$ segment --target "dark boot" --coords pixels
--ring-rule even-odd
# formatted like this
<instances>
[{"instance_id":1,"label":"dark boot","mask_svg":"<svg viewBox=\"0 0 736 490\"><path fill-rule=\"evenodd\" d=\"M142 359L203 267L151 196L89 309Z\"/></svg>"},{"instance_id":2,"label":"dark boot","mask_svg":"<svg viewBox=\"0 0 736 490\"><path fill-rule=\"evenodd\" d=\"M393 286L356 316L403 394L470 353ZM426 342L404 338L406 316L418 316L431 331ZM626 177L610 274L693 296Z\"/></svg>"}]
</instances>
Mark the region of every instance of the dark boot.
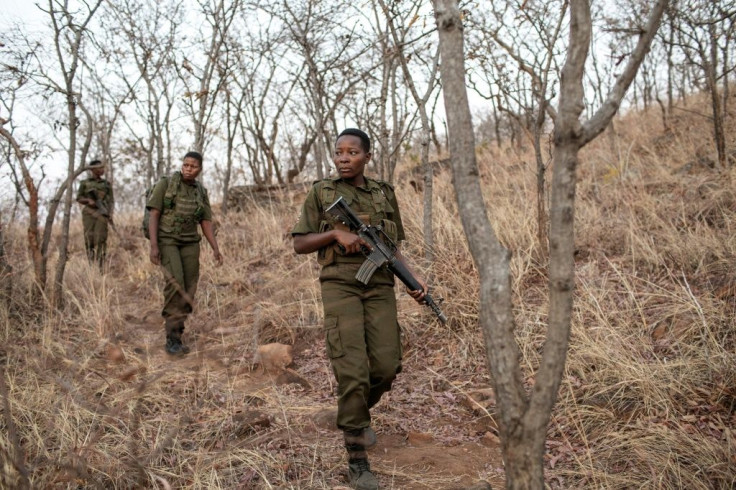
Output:
<instances>
[{"instance_id":1,"label":"dark boot","mask_svg":"<svg viewBox=\"0 0 736 490\"><path fill-rule=\"evenodd\" d=\"M360 490L375 490L379 488L377 479L370 469L367 457L366 448L376 445L376 437L374 431L369 427L363 429L345 430L344 435L345 447L348 453L348 467L349 481L352 488Z\"/></svg>"},{"instance_id":2,"label":"dark boot","mask_svg":"<svg viewBox=\"0 0 736 490\"><path fill-rule=\"evenodd\" d=\"M354 458L349 460L348 471L349 469L349 481L352 488L359 490L379 490L379 484L375 475L371 472L370 465L367 458Z\"/></svg>"},{"instance_id":3,"label":"dark boot","mask_svg":"<svg viewBox=\"0 0 736 490\"><path fill-rule=\"evenodd\" d=\"M377 438L375 432L370 426L363 429L345 430L344 433L344 439L346 447L350 445L356 445L363 446L364 449L371 449L377 444Z\"/></svg>"},{"instance_id":4,"label":"dark boot","mask_svg":"<svg viewBox=\"0 0 736 490\"><path fill-rule=\"evenodd\" d=\"M189 347L183 344L181 338L183 329L176 329L167 333L166 340L166 352L171 355L183 355L189 353L190 351Z\"/></svg>"}]
</instances>

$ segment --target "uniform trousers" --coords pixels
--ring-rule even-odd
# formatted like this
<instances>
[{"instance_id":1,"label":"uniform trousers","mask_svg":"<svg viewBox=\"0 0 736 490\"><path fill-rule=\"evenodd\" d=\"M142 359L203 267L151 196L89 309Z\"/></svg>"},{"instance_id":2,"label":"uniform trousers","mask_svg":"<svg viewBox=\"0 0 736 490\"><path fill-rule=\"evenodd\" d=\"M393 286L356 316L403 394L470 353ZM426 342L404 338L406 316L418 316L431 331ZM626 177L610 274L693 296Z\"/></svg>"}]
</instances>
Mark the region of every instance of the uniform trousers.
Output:
<instances>
[{"instance_id":1,"label":"uniform trousers","mask_svg":"<svg viewBox=\"0 0 736 490\"><path fill-rule=\"evenodd\" d=\"M164 297L164 303L162 314L166 321L166 336L180 335L184 328L184 322L193 309L193 303L199 277L199 264L200 246L199 242L181 244L168 244L160 245L161 263L163 267L165 276Z\"/></svg>"},{"instance_id":2,"label":"uniform trousers","mask_svg":"<svg viewBox=\"0 0 736 490\"><path fill-rule=\"evenodd\" d=\"M107 218L96 213L83 213L82 217L85 245L88 258L91 261L97 260L102 265L106 255L106 245L108 233L108 222Z\"/></svg>"},{"instance_id":3,"label":"uniform trousers","mask_svg":"<svg viewBox=\"0 0 736 490\"><path fill-rule=\"evenodd\" d=\"M344 430L361 429L369 426L371 420L369 409L376 404L384 393L390 390L392 383L401 369L401 349L400 330L398 326L393 274L385 268L377 271L366 286L354 279L360 263L338 263L323 267L320 276L327 353L337 382L338 400L337 426Z\"/></svg>"}]
</instances>

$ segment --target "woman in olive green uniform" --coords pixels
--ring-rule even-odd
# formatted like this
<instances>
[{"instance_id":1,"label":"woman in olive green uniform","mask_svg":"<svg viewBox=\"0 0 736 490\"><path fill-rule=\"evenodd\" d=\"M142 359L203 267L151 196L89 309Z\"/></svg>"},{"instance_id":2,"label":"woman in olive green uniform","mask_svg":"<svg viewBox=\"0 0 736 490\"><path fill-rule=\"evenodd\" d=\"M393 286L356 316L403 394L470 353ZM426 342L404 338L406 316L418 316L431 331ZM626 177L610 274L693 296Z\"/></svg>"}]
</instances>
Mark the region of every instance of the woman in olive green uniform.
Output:
<instances>
[{"instance_id":1,"label":"woman in olive green uniform","mask_svg":"<svg viewBox=\"0 0 736 490\"><path fill-rule=\"evenodd\" d=\"M385 267L377 270L366 286L354 278L365 258L360 250L368 244L324 212L340 195L366 224L381 225L396 244L406 238L393 188L390 184L364 176L364 168L371 158L369 137L361 130L350 128L340 134L336 142L333 160L338 173L337 177L316 182L306 197L298 222L292 230L295 251L300 254L318 252L318 261L322 267L320 275L327 352L338 384L338 403L337 426L342 429L349 460L349 473L351 484L358 489L378 489L377 479L370 470L365 450L376 444L376 435L370 427L370 410L391 387L392 382L401 370L401 345L394 290L394 275ZM420 280L424 290L408 292L421 304L427 286ZM398 249L395 255L405 263Z\"/></svg>"},{"instance_id":2,"label":"woman in olive green uniform","mask_svg":"<svg viewBox=\"0 0 736 490\"><path fill-rule=\"evenodd\" d=\"M103 178L105 170L104 164L98 160L94 160L89 164L90 177L81 182L78 191L76 201L83 205L82 214L85 245L87 256L90 262L97 262L100 268L103 267L106 255L106 245L108 233L108 224L112 220L113 198L112 188L109 182Z\"/></svg>"},{"instance_id":3,"label":"woman in olive green uniform","mask_svg":"<svg viewBox=\"0 0 736 490\"><path fill-rule=\"evenodd\" d=\"M171 355L186 354L190 349L182 343L183 324L193 308L193 301L199 277L200 236L197 229L197 223L201 226L202 231L213 250L217 266L221 265L223 260L214 233L212 222L212 213L206 190L196 179L202 170L202 155L196 152L189 152L184 157L181 172L176 172L171 176L158 182L154 188L146 205L150 213L149 229L150 239L150 259L152 263L163 266L166 278L162 315L165 319L166 337L166 351Z\"/></svg>"}]
</instances>

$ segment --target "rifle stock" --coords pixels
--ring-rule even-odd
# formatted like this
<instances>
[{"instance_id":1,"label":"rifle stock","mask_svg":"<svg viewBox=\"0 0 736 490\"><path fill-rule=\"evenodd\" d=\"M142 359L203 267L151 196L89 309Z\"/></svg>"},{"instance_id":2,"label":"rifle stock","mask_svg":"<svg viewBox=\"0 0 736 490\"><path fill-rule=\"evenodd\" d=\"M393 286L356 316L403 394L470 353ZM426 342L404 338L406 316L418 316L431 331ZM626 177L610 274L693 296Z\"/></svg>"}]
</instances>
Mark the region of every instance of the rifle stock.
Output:
<instances>
[{"instance_id":1,"label":"rifle stock","mask_svg":"<svg viewBox=\"0 0 736 490\"><path fill-rule=\"evenodd\" d=\"M356 275L356 279L366 285L378 268L387 265L388 269L412 291L422 290L422 286L395 254L396 246L381 228L367 225L354 213L341 195L336 201L327 208L326 212L345 224L371 246L372 251L362 250L366 258ZM447 322L447 318L428 291L423 298L425 302L443 324Z\"/></svg>"}]
</instances>

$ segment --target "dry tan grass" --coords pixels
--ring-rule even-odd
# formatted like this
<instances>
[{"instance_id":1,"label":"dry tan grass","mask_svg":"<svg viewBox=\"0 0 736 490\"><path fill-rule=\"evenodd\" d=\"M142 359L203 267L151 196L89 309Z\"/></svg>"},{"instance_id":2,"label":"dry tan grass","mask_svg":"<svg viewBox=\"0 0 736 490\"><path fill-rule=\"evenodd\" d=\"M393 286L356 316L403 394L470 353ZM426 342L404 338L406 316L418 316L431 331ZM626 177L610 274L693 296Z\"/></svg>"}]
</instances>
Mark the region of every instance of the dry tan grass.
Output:
<instances>
[{"instance_id":1,"label":"dry tan grass","mask_svg":"<svg viewBox=\"0 0 736 490\"><path fill-rule=\"evenodd\" d=\"M110 270L102 277L84 260L78 222L73 226L74 246L66 277L65 310L54 313L33 298L23 230L12 228L6 248L15 271L13 307L0 313L0 359L3 363L0 487L82 488L336 488L345 485L344 454L338 433L324 423L333 407L335 386L324 352L315 260L294 255L288 233L304 194L286 194L220 219L218 236L227 264L216 269L206 244L196 310L187 327L186 338L196 349L185 359L173 361L162 352L160 273L148 263L146 243L138 231L138 216L118 217L120 234L111 237ZM548 435L546 476L549 488L732 488L736 479L736 354L733 322L736 306L734 215L736 196L730 177L692 162L711 156L708 128L688 111L676 111L669 132L664 134L658 112L629 114L585 150L579 173L577 215L577 288L568 363ZM460 488L480 478L502 486L503 472L497 448L476 445L495 431L493 398L467 404L473 393L488 392L489 379L477 314L477 274L463 236L449 174L442 174L435 182L435 262L429 269L421 261L421 196L402 180L397 183L408 237L406 251L432 281L450 322L443 327L406 295L399 294L400 321L404 335L404 371L373 415L384 449L371 459L384 488ZM531 383L545 341L547 307L546 269L536 239L533 161L530 150L488 147L478 150L484 194L499 237L511 251L517 334L526 379ZM253 368L256 346L272 342L294 345L296 378L283 380ZM434 445L421 449L405 442L426 433ZM703 102L695 98L684 107L691 110Z\"/></svg>"}]
</instances>

